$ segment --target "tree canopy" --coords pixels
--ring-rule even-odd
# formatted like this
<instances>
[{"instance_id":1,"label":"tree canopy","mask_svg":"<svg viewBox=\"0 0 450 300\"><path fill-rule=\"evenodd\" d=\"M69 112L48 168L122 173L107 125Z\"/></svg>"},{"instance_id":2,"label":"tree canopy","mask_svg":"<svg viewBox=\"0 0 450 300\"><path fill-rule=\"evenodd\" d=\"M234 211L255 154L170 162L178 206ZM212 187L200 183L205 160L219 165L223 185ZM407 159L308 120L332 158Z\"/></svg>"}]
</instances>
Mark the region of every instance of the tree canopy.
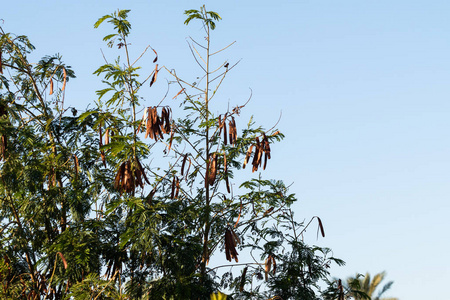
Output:
<instances>
[{"instance_id":1,"label":"tree canopy","mask_svg":"<svg viewBox=\"0 0 450 300\"><path fill-rule=\"evenodd\" d=\"M61 56L46 56L36 63L29 62L28 55L35 49L27 37L1 32L0 45L1 60L0 71L0 220L1 224L0 273L2 299L208 299L219 290L236 299L315 299L323 297L320 283L328 277L331 262L342 265L343 261L331 256L330 249L305 244L303 233L308 226L316 226L321 235L326 236L320 217L312 217L310 223L299 222L290 206L297 200L282 181L265 179L264 171L273 154L270 145L283 140L283 134L274 127L267 129L250 120L241 120L239 116L249 100L237 103L221 113L215 113L215 98L222 83L237 64L230 61L216 62L213 55L227 49L211 49L212 32L221 19L220 15L203 7L186 11L185 25L200 21L204 30L202 37L189 43L194 58L202 70L199 81L192 83L180 76L174 68L158 61L158 52L149 45L139 57L131 57L129 10L119 10L100 18L93 26L109 26L113 31L103 38L110 50L105 51L105 63L92 71L103 79L94 108L66 107L65 90L76 77L72 67L64 63ZM162 76L167 76L169 80L167 94L156 102L147 95ZM143 55L155 55L151 69L138 65ZM237 182L237 173L245 174L246 180Z\"/></svg>"}]
</instances>

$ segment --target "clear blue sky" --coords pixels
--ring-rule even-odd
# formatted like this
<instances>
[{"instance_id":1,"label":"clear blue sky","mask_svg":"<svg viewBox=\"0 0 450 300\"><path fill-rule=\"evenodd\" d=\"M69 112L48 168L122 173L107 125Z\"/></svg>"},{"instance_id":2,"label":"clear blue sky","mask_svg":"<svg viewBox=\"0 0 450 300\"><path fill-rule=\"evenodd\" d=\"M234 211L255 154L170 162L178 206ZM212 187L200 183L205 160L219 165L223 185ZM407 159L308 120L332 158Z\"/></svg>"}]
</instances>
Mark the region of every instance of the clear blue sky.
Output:
<instances>
[{"instance_id":1,"label":"clear blue sky","mask_svg":"<svg viewBox=\"0 0 450 300\"><path fill-rule=\"evenodd\" d=\"M217 48L235 40L237 44L224 55L232 62L243 59L224 85L220 100L241 103L247 99L250 87L253 91L253 99L244 115L254 114L257 121L271 127L283 113L278 127L287 135L284 143L273 146L273 157L264 176L292 183L292 191L300 198L296 208L298 219L319 215L325 224L326 238L316 241L314 229L306 237L309 242L331 247L335 255L348 263L345 267L331 269L334 276L346 277L355 273L388 271L388 280L396 281L389 295L405 300L441 299L450 277L450 263L446 256L449 248L450 176L450 21L450 2L441 0L429 1L346 0L340 1L306 0L302 1L230 0L226 1L207 1L207 9L219 12L223 18L213 36ZM202 1L18 1L2 1L0 16L5 31L29 36L37 48L36 57L60 52L79 77L68 85L66 102L78 107L84 107L95 99L95 90L100 88L99 81L92 73L103 61L99 48L106 48L101 40L107 30L94 30L93 23L101 16L117 9L131 9L132 34L131 41L137 52L150 43L160 54L160 63L193 77L195 69L185 39L188 35L197 36L201 33L200 25L184 26L183 10L201 7ZM160 95L145 95L149 100Z\"/></svg>"}]
</instances>

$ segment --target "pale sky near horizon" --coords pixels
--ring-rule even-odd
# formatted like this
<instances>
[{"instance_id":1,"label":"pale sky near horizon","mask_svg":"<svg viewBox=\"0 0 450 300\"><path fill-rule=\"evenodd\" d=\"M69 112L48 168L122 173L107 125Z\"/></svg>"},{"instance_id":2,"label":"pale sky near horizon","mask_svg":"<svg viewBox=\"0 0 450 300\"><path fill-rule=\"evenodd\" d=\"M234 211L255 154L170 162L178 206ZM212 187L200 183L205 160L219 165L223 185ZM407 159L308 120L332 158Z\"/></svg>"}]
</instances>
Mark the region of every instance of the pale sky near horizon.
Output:
<instances>
[{"instance_id":1,"label":"pale sky near horizon","mask_svg":"<svg viewBox=\"0 0 450 300\"><path fill-rule=\"evenodd\" d=\"M97 31L92 25L98 18L117 9L131 9L130 16L132 27L131 43L137 54L149 44L158 51L160 63L189 76L200 73L193 62L186 41L187 36L202 36L199 24L184 26L184 10L198 8L205 2L208 9L218 12L223 18L213 35L214 46L218 48L236 40L236 43L219 58L234 62L243 59L226 80L217 100L239 105L247 100L251 88L253 97L243 114L243 120L253 114L256 121L270 127L282 118L277 126L287 137L282 143L273 146L272 159L263 175L267 178L283 179L300 200L295 207L297 218L309 220L314 215L321 216L327 236L316 241L315 228L306 237L308 243L331 247L335 256L346 261L346 266L331 268L332 276L344 278L359 273L388 271L387 280L394 280L394 285L387 295L405 300L438 299L445 297L444 289L450 277L450 262L445 257L450 245L449 233L450 113L450 2L441 0L431 1L344 0L340 1L307 0L303 1L182 1L171 0L161 1L2 1L0 15L1 25L6 32L27 35L36 47L35 58L48 54L60 53L67 64L73 67L78 78L68 83L65 102L82 109L95 100L95 90L101 89L100 79L91 74L103 61L99 48L107 49L101 38L111 30L107 25ZM145 95L149 100L160 95Z\"/></svg>"}]
</instances>

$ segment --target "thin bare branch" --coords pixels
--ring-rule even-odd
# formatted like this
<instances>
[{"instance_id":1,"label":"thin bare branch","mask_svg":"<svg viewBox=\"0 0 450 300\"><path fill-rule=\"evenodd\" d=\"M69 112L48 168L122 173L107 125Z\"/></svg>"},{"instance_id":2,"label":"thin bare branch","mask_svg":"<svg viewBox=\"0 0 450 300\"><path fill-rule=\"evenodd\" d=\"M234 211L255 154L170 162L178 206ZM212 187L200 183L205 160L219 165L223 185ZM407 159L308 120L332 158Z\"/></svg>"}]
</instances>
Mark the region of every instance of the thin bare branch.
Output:
<instances>
[{"instance_id":1,"label":"thin bare branch","mask_svg":"<svg viewBox=\"0 0 450 300\"><path fill-rule=\"evenodd\" d=\"M240 60L235 63L235 64L228 68L227 69L227 70L217 76L211 80L210 79L210 83L214 81L218 78L222 76L224 73L229 71L235 67L241 60L240 58Z\"/></svg>"},{"instance_id":2,"label":"thin bare branch","mask_svg":"<svg viewBox=\"0 0 450 300\"><path fill-rule=\"evenodd\" d=\"M189 37L193 43L194 43L201 47L205 50L206 50L208 49L204 46L195 41L192 37Z\"/></svg>"},{"instance_id":3,"label":"thin bare branch","mask_svg":"<svg viewBox=\"0 0 450 300\"><path fill-rule=\"evenodd\" d=\"M149 44L145 49L140 55L131 65L132 66L141 59L141 57L145 54L149 47L150 49L151 47Z\"/></svg>"},{"instance_id":4,"label":"thin bare branch","mask_svg":"<svg viewBox=\"0 0 450 300\"><path fill-rule=\"evenodd\" d=\"M235 41L231 43L227 46L211 54L210 55L212 56L223 51L234 44L235 43L237 42Z\"/></svg>"},{"instance_id":5,"label":"thin bare branch","mask_svg":"<svg viewBox=\"0 0 450 300\"><path fill-rule=\"evenodd\" d=\"M194 53L192 49L194 47L192 46L188 43L189 48L192 54L192 55L197 63L201 68L205 73L206 71L204 67L203 67L197 59L197 58ZM197 54L200 58L205 64L206 66L206 63L202 57L197 51L195 48L194 48Z\"/></svg>"}]
</instances>

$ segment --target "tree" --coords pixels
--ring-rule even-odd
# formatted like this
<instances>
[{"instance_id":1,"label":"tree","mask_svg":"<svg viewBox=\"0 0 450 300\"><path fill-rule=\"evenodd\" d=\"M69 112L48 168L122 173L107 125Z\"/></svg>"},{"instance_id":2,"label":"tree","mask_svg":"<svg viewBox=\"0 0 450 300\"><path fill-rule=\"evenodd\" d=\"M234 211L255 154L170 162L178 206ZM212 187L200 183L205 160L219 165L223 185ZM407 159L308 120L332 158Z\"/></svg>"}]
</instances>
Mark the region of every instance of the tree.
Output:
<instances>
[{"instance_id":1,"label":"tree","mask_svg":"<svg viewBox=\"0 0 450 300\"><path fill-rule=\"evenodd\" d=\"M263 179L262 175L233 185L237 172L262 172L271 157L270 145L281 140L284 136L276 129L265 130L250 120L247 124L239 122L239 114L246 104L234 106L219 114L214 114L218 91L224 79L236 65L226 61L213 66L214 55L227 49L211 50L212 33L221 17L203 6L200 10L188 10L186 22L200 21L204 29L205 44L191 38L189 46L203 74L197 83L178 75L171 67L159 67L157 51L149 45L137 59L130 56L128 10L120 10L97 20L95 28L106 22L113 25L115 31L104 38L111 50L120 52L118 58L99 67L94 73L103 77L104 88L99 90L96 108L87 110L78 116L78 109L63 108L66 83L75 76L70 67L63 64L60 56L45 57L36 65L29 63L26 55L34 48L26 37L2 33L0 44L1 61L9 77L1 76L1 150L0 215L2 227L0 272L3 288L0 295L4 298L91 299L208 299L217 289L228 289L236 299L298 298L315 299L320 295L319 282L327 277L330 263L344 264L341 260L328 256L330 249L308 246L303 240L303 232L316 219L322 236L325 230L319 217L313 217L307 225L296 221L290 207L296 200L282 181ZM148 102L147 96L163 70L171 79L167 93L158 101ZM137 64L150 48L155 55L153 71L146 73ZM214 263L221 251L230 264ZM253 259L238 262L243 252ZM174 102L181 108L171 107Z\"/></svg>"},{"instance_id":2,"label":"tree","mask_svg":"<svg viewBox=\"0 0 450 300\"><path fill-rule=\"evenodd\" d=\"M357 276L352 278L348 278L347 281L348 284L351 288L353 286L355 291L364 292L370 299L377 300L396 300L399 298L381 298L391 287L394 281L389 281L388 283L384 284L380 291L376 292L377 289L386 276L386 272L382 272L375 275L372 279L369 273L364 276ZM363 299L355 293L350 294L356 299Z\"/></svg>"}]
</instances>

